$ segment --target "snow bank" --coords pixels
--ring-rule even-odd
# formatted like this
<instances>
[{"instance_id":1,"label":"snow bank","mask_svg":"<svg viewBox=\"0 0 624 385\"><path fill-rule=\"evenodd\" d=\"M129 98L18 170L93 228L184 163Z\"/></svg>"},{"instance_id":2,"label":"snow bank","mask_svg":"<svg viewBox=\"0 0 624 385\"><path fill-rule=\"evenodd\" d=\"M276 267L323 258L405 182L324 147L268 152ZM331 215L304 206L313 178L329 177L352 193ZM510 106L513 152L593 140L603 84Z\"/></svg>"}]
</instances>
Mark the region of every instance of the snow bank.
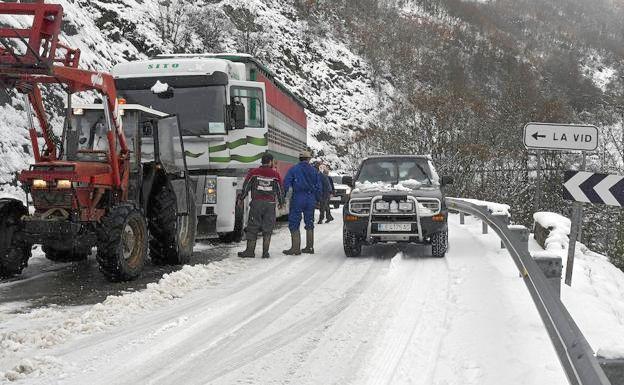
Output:
<instances>
[{"instance_id":1,"label":"snow bank","mask_svg":"<svg viewBox=\"0 0 624 385\"><path fill-rule=\"evenodd\" d=\"M467 199L461 198L461 200L470 203L481 206L486 206L492 214L506 215L511 217L510 211L510 207L509 205L491 202L472 199Z\"/></svg>"},{"instance_id":2,"label":"snow bank","mask_svg":"<svg viewBox=\"0 0 624 385\"><path fill-rule=\"evenodd\" d=\"M73 308L50 307L37 309L25 314L20 314L8 325L0 325L0 371L7 370L7 365L12 368L4 373L4 378L12 380L42 369L42 362L49 366L49 360L24 358L24 353L34 353L28 351L48 348L60 344L75 336L103 331L111 327L127 323L137 315L161 307L174 300L185 296L189 292L222 282L226 277L243 269L245 265L244 261L237 259L227 259L206 265L184 266L181 270L165 275L156 283L150 283L145 290L117 296L110 296L104 301L89 308ZM20 357L22 361L15 365L15 360ZM23 359L31 360L23 365Z\"/></svg>"},{"instance_id":3,"label":"snow bank","mask_svg":"<svg viewBox=\"0 0 624 385\"><path fill-rule=\"evenodd\" d=\"M562 285L562 300L597 354L599 356L612 359L624 359L624 273L609 262L609 258L591 251L581 243L576 243L575 260L572 282L572 286ZM569 244L570 220L556 213L542 212L534 214L534 219L544 227L552 229L546 241L546 252L562 257L565 272ZM534 257L544 252L536 242L531 242L531 251Z\"/></svg>"}]
</instances>

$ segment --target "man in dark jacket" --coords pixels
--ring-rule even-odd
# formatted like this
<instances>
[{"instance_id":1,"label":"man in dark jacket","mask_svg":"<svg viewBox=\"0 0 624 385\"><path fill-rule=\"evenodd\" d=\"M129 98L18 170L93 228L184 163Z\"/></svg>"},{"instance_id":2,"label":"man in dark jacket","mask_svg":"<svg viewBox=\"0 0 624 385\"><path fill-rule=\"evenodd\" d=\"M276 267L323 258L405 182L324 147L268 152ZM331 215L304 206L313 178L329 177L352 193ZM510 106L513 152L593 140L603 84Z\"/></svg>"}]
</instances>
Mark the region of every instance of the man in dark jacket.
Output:
<instances>
[{"instance_id":1,"label":"man in dark jacket","mask_svg":"<svg viewBox=\"0 0 624 385\"><path fill-rule=\"evenodd\" d=\"M238 253L239 257L244 258L254 258L256 243L259 232L263 233L263 249L262 258L270 258L269 252L271 236L276 220L276 201L281 207L284 203L284 197L281 177L278 172L274 169L274 159L271 154L267 153L261 159L262 166L252 169L248 172L243 185L243 190L238 199L239 204L242 204L245 197L251 192L251 198L250 209L247 229L246 227L247 243L246 250Z\"/></svg>"},{"instance_id":2,"label":"man in dark jacket","mask_svg":"<svg viewBox=\"0 0 624 385\"><path fill-rule=\"evenodd\" d=\"M325 167L326 168L321 167L322 194L320 205L320 214L318 224L322 224L325 217L327 218L326 224L334 220L333 216L331 214L330 203L330 199L334 192L334 188L333 181L329 175L329 170Z\"/></svg>"},{"instance_id":3,"label":"man in dark jacket","mask_svg":"<svg viewBox=\"0 0 624 385\"><path fill-rule=\"evenodd\" d=\"M305 151L301 153L299 158L300 162L289 170L285 178L284 189L286 194L292 187L293 193L290 204L289 219L289 229L291 233L292 245L290 249L284 250L284 254L289 255L299 255L302 253L314 254L314 215L316 203L320 200L321 190L321 182L319 173L309 162L312 156L310 152ZM306 232L306 247L301 250L301 243L300 226L302 213L303 214Z\"/></svg>"}]
</instances>

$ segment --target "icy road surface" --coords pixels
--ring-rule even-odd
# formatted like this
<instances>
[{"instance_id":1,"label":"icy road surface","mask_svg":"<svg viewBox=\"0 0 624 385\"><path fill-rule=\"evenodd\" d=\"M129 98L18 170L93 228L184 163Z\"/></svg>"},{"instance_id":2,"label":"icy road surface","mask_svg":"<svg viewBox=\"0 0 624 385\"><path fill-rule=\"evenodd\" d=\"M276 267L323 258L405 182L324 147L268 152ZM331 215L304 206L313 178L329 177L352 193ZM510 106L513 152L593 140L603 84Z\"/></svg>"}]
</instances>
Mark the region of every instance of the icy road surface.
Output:
<instances>
[{"instance_id":1,"label":"icy road surface","mask_svg":"<svg viewBox=\"0 0 624 385\"><path fill-rule=\"evenodd\" d=\"M429 247L369 247L361 258L346 259L342 250L342 225L339 221L317 227L317 254L287 257L278 252L287 244L287 231L281 230L275 235L271 260L235 260L238 267L218 283L209 283L161 306L138 314L125 322L101 332L66 337L62 342L49 348L18 351L19 358L45 356L55 364L48 370L35 371L13 383L44 384L129 384L349 384L524 385L567 384L545 330L517 271L495 235L479 235L480 223L460 227L457 216L451 216L450 251L446 259L431 258ZM8 365L12 357L7 356L0 364ZM0 366L0 372L10 368Z\"/></svg>"}]
</instances>

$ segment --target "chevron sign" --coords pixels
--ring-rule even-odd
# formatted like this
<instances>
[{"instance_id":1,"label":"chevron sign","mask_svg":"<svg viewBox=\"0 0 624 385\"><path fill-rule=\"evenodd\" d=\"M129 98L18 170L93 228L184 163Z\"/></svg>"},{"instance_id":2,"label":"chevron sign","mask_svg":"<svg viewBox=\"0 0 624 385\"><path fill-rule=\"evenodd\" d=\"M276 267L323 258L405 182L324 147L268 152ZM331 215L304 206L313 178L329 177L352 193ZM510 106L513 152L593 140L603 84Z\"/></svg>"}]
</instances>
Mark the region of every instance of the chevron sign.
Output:
<instances>
[{"instance_id":1,"label":"chevron sign","mask_svg":"<svg viewBox=\"0 0 624 385\"><path fill-rule=\"evenodd\" d=\"M566 171L564 179L564 184L563 195L564 199L578 202L589 203L603 204L620 207L624 206L624 176L601 174L579 171Z\"/></svg>"}]
</instances>

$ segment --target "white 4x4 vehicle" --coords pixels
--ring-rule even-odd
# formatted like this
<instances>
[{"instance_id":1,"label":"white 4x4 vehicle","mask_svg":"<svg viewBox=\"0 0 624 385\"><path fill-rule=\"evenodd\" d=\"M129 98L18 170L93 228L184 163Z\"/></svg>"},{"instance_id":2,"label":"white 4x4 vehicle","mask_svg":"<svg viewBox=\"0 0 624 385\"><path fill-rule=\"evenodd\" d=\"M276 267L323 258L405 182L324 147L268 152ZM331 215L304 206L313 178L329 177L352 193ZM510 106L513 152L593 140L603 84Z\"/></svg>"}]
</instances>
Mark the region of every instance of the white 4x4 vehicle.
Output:
<instances>
[{"instance_id":1,"label":"white 4x4 vehicle","mask_svg":"<svg viewBox=\"0 0 624 385\"><path fill-rule=\"evenodd\" d=\"M330 202L336 210L340 205L346 203L351 192L351 187L343 183L342 178L343 180L344 175L332 175L328 176L332 179L334 186L334 195L331 197Z\"/></svg>"}]
</instances>

